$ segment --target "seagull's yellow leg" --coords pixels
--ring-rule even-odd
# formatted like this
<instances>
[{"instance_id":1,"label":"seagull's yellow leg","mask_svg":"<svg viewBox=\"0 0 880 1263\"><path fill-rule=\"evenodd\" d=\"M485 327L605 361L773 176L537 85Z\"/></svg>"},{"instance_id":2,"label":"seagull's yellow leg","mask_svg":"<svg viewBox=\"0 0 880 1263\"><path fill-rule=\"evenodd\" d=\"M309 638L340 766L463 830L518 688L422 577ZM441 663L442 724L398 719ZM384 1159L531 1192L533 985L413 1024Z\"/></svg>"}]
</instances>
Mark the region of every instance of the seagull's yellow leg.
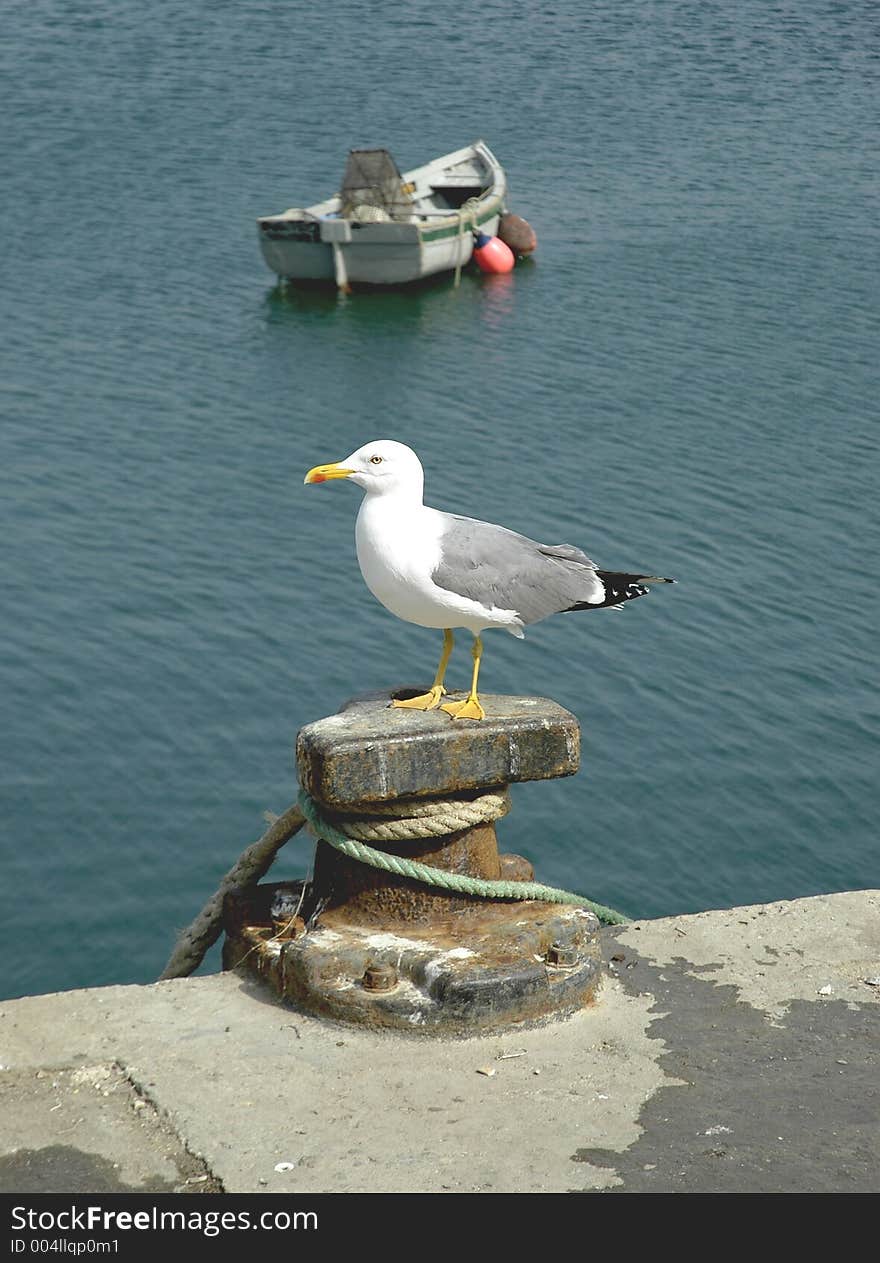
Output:
<instances>
[{"instance_id":1,"label":"seagull's yellow leg","mask_svg":"<svg viewBox=\"0 0 880 1263\"><path fill-rule=\"evenodd\" d=\"M441 708L455 718L466 718L474 720L481 720L485 717L485 713L478 699L477 692L477 685L479 670L483 647L481 637L475 636L472 653L474 663L471 690L467 698L464 702L444 704Z\"/></svg>"},{"instance_id":2,"label":"seagull's yellow leg","mask_svg":"<svg viewBox=\"0 0 880 1263\"><path fill-rule=\"evenodd\" d=\"M444 637L443 648L433 686L429 692L411 699L401 700L393 699L392 706L398 708L409 708L427 711L439 707L442 695L444 694L443 681L454 643L453 633L451 629L444 629Z\"/></svg>"}]
</instances>

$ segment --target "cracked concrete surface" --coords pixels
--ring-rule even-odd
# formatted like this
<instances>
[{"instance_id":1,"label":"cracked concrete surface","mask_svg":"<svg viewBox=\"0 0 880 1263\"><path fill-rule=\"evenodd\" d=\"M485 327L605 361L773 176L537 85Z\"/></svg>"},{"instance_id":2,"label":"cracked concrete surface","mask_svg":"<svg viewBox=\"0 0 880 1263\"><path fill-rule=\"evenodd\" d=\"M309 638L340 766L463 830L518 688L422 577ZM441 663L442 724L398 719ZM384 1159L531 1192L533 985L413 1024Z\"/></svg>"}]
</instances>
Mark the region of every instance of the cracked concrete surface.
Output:
<instances>
[{"instance_id":1,"label":"cracked concrete surface","mask_svg":"<svg viewBox=\"0 0 880 1263\"><path fill-rule=\"evenodd\" d=\"M633 924L602 932L608 971L598 1004L568 1020L487 1038L449 1041L379 1034L320 1022L281 1005L251 982L230 973L139 987L113 987L0 1002L0 1060L17 1101L18 1124L0 1133L0 1155L30 1154L27 1166L0 1167L0 1190L11 1169L41 1188L70 1176L33 1156L58 1144L62 1111L27 1090L28 1076L52 1068L72 1078L95 1067L119 1067L126 1090L155 1107L157 1121L199 1171L227 1191L569 1191L753 1189L859 1190L876 1187L880 1140L875 1065L880 1027L880 988L863 980L880 977L880 893L859 892ZM190 1190L173 1157L152 1154L137 1128L118 1132L122 1152L90 1111L72 1112L66 1144L93 1157L94 1178L120 1178L127 1188L151 1178ZM87 1100L98 1115L105 1100L99 1090Z\"/></svg>"},{"instance_id":2,"label":"cracked concrete surface","mask_svg":"<svg viewBox=\"0 0 880 1263\"><path fill-rule=\"evenodd\" d=\"M136 1091L122 1068L112 1061L64 1069L28 1068L0 1071L0 1190L7 1192L214 1192L219 1187L202 1164L191 1155L171 1128L160 1118L154 1106Z\"/></svg>"}]
</instances>

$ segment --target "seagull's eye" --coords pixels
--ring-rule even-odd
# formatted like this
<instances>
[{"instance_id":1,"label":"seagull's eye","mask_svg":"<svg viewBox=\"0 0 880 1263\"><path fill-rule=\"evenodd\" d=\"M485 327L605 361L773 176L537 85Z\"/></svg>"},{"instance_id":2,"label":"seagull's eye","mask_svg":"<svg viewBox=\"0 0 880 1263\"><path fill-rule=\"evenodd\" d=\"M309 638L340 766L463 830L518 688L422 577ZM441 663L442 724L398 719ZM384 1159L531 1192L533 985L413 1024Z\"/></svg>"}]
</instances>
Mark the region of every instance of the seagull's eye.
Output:
<instances>
[{"instance_id":1,"label":"seagull's eye","mask_svg":"<svg viewBox=\"0 0 880 1263\"><path fill-rule=\"evenodd\" d=\"M383 459L380 455L374 455L369 458L371 464L377 465L382 463Z\"/></svg>"}]
</instances>

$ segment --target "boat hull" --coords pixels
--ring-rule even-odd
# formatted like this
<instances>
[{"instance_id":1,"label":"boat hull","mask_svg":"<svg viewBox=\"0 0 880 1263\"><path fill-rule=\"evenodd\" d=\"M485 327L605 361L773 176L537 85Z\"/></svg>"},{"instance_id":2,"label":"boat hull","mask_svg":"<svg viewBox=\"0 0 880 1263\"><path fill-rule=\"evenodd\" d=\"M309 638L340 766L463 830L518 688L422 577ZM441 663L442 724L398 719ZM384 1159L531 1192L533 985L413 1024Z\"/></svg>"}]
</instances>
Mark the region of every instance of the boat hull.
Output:
<instances>
[{"instance_id":1,"label":"boat hull","mask_svg":"<svg viewBox=\"0 0 880 1263\"><path fill-rule=\"evenodd\" d=\"M466 264L472 255L473 238L468 224L442 230L421 230L417 224L365 224L358 226L350 241L336 243L343 256L347 276L350 282L372 284L397 284L410 282ZM294 280L333 281L336 275L334 243L300 232L276 230L260 229L260 244L265 263L281 278ZM496 211L476 220L477 225L492 236L497 232L501 212ZM320 228L320 224L307 225L295 224L296 228Z\"/></svg>"},{"instance_id":2,"label":"boat hull","mask_svg":"<svg viewBox=\"0 0 880 1263\"><path fill-rule=\"evenodd\" d=\"M374 285L402 285L467 264L473 251L473 227L494 236L505 208L506 182L501 169L482 143L475 150L485 163L491 160L494 177L491 188L454 211L440 215L414 213L405 221L364 222L339 217L337 198L303 211L296 210L258 219L259 242L266 265L283 280L338 282L343 275L347 282ZM473 151L467 150L448 157L458 159ZM402 178L418 177L419 172L412 172Z\"/></svg>"}]
</instances>

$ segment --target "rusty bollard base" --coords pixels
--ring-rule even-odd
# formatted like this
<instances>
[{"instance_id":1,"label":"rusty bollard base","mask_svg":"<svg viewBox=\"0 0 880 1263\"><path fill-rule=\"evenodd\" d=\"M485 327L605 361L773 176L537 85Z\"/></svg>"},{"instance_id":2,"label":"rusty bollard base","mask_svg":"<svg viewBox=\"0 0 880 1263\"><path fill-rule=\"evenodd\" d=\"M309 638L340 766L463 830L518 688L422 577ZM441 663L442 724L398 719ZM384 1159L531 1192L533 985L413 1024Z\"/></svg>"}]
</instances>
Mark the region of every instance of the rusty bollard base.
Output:
<instances>
[{"instance_id":1,"label":"rusty bollard base","mask_svg":"<svg viewBox=\"0 0 880 1263\"><path fill-rule=\"evenodd\" d=\"M365 1026L434 1034L467 1035L565 1016L591 1002L599 982L598 919L587 908L543 902L494 899L458 894L371 867L343 855L323 840L317 844L312 882L297 889L267 885L239 893L227 901L225 967L249 971L264 979L278 995L309 1012ZM452 721L447 714L390 708L390 696L406 696L405 690L354 698L335 714L302 728L296 741L299 782L331 820L407 799L462 800L518 782L569 776L578 771L581 733L575 716L548 698L482 695L487 718L478 723ZM457 873L484 879L532 880L531 865L520 857L499 855L493 821L427 840L372 843L376 848ZM287 929L271 916L280 907L297 907L297 922Z\"/></svg>"},{"instance_id":2,"label":"rusty bollard base","mask_svg":"<svg viewBox=\"0 0 880 1263\"><path fill-rule=\"evenodd\" d=\"M390 929L349 924L330 913L321 913L315 928L288 932L269 916L279 892L297 898L291 883L265 884L227 898L224 968L240 968L261 978L281 998L315 1015L370 1028L458 1037L495 1031L567 1016L593 1001L599 982L598 920L588 909L532 901L515 904L492 901L464 923L435 921L429 926L396 924Z\"/></svg>"}]
</instances>

